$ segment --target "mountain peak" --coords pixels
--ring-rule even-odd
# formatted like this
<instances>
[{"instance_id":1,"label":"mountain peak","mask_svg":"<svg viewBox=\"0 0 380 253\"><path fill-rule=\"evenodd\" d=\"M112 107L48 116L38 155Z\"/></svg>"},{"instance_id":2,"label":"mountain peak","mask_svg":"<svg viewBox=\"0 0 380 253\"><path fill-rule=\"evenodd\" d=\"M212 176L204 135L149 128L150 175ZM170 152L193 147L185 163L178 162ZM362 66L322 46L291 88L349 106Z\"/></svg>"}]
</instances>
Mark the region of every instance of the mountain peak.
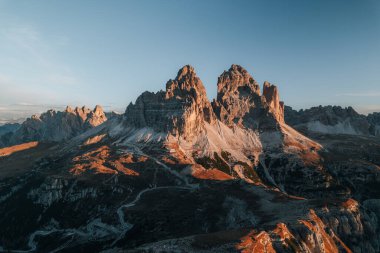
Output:
<instances>
[{"instance_id":1,"label":"mountain peak","mask_svg":"<svg viewBox=\"0 0 380 253\"><path fill-rule=\"evenodd\" d=\"M186 65L179 70L175 80L170 79L166 84L166 92L162 92L155 93L145 92L139 96L135 103L128 106L125 114L129 124L138 127L150 127L160 132L169 132L175 136L181 136L189 139L196 135L202 131L206 122L211 124L215 122L216 118L211 105L207 97L206 91L201 80L197 76L192 66Z\"/></svg>"},{"instance_id":2,"label":"mountain peak","mask_svg":"<svg viewBox=\"0 0 380 253\"><path fill-rule=\"evenodd\" d=\"M60 141L69 139L75 136L101 124L107 120L107 118L101 106L98 105L92 110L84 106L80 107L75 107L75 109L69 106L66 107L64 111L56 111L52 109L48 110L40 115L34 115L23 122L19 129L13 133L9 140L9 144L16 144L29 141Z\"/></svg>"},{"instance_id":3,"label":"mountain peak","mask_svg":"<svg viewBox=\"0 0 380 253\"><path fill-rule=\"evenodd\" d=\"M227 71L231 72L235 71L236 72L244 73L248 73L246 69L245 69L240 65L236 64L232 64L229 70Z\"/></svg>"},{"instance_id":4,"label":"mountain peak","mask_svg":"<svg viewBox=\"0 0 380 253\"><path fill-rule=\"evenodd\" d=\"M195 68L190 65L186 65L184 66L179 70L175 79L177 80L181 80L184 76L191 75L189 76L193 75L197 75L196 74L194 69Z\"/></svg>"},{"instance_id":5,"label":"mountain peak","mask_svg":"<svg viewBox=\"0 0 380 253\"><path fill-rule=\"evenodd\" d=\"M96 115L97 114L104 113L102 106L98 105L96 105L93 111Z\"/></svg>"},{"instance_id":6,"label":"mountain peak","mask_svg":"<svg viewBox=\"0 0 380 253\"><path fill-rule=\"evenodd\" d=\"M194 69L191 65L186 65L180 69L175 79L174 80L170 79L166 85L166 98L176 97L179 98L183 98L189 96L189 95L197 99L207 100L207 96L205 88L202 82L196 74Z\"/></svg>"},{"instance_id":7,"label":"mountain peak","mask_svg":"<svg viewBox=\"0 0 380 253\"><path fill-rule=\"evenodd\" d=\"M260 89L258 84L248 72L248 71L239 65L232 64L228 71L224 71L218 78L218 95L225 95L229 96L230 94L235 92L242 87L252 93L260 94Z\"/></svg>"},{"instance_id":8,"label":"mountain peak","mask_svg":"<svg viewBox=\"0 0 380 253\"><path fill-rule=\"evenodd\" d=\"M102 107L100 105L96 105L94 109L87 115L86 123L93 127L97 126L101 124L107 120L107 118L104 112Z\"/></svg>"},{"instance_id":9,"label":"mountain peak","mask_svg":"<svg viewBox=\"0 0 380 253\"><path fill-rule=\"evenodd\" d=\"M71 108L73 107L70 107L69 105L67 106L66 107L64 111L65 112L69 113L73 113L75 111Z\"/></svg>"},{"instance_id":10,"label":"mountain peak","mask_svg":"<svg viewBox=\"0 0 380 253\"><path fill-rule=\"evenodd\" d=\"M244 117L251 111L261 105L260 89L258 84L248 72L248 71L239 65L233 64L228 71L224 71L218 78L217 91L217 99L213 103L214 110L219 119L226 124L231 127L235 124L244 125Z\"/></svg>"}]
</instances>

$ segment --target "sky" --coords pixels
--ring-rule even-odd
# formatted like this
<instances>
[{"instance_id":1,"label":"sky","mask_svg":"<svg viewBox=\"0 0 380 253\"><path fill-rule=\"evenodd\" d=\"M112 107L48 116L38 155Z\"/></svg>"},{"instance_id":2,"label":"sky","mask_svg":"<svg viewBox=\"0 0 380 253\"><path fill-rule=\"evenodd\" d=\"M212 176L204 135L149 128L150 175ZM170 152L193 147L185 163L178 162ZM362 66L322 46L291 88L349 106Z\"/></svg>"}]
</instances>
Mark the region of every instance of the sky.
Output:
<instances>
[{"instance_id":1,"label":"sky","mask_svg":"<svg viewBox=\"0 0 380 253\"><path fill-rule=\"evenodd\" d=\"M380 110L380 1L376 0L233 0L144 0L128 1L68 0L64 1L50 0L0 0L0 117L18 117L19 115L49 108L62 108L66 105L92 107L99 103L107 110L124 111L126 106L145 90L154 91L163 90L168 79L175 77L178 69L187 64L192 65L203 82L210 100L216 96L217 77L232 64L241 64L261 84L266 80L279 86L281 100L297 109L320 105L331 105L351 106L363 113Z\"/></svg>"}]
</instances>

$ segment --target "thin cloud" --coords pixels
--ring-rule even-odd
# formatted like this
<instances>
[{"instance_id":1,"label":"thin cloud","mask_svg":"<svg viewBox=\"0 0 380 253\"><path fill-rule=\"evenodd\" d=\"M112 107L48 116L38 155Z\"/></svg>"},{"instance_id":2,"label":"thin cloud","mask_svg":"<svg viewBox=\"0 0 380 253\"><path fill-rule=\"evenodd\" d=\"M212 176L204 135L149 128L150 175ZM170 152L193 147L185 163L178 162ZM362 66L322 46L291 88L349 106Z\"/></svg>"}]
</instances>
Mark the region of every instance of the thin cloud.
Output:
<instances>
[{"instance_id":1,"label":"thin cloud","mask_svg":"<svg viewBox=\"0 0 380 253\"><path fill-rule=\"evenodd\" d=\"M335 96L341 96L358 97L380 97L380 92L366 92L362 93L344 93L338 94Z\"/></svg>"},{"instance_id":2,"label":"thin cloud","mask_svg":"<svg viewBox=\"0 0 380 253\"><path fill-rule=\"evenodd\" d=\"M81 95L73 92L74 88L80 85L81 81L75 74L68 65L63 62L57 57L60 51L70 43L69 39L63 34L44 34L35 26L19 20L11 22L4 21L6 25L0 25L0 41L2 57L0 60L0 65L6 66L0 70L0 100L2 104L16 104L20 102L27 104L69 102L74 99L76 99ZM74 93L68 99L66 94L70 92ZM0 17L0 21L3 21Z\"/></svg>"},{"instance_id":3,"label":"thin cloud","mask_svg":"<svg viewBox=\"0 0 380 253\"><path fill-rule=\"evenodd\" d=\"M356 106L356 108L358 112L366 115L373 112L380 112L380 105L376 104L377 105L364 105Z\"/></svg>"},{"instance_id":4,"label":"thin cloud","mask_svg":"<svg viewBox=\"0 0 380 253\"><path fill-rule=\"evenodd\" d=\"M37 61L42 64L46 67L51 66L51 61L46 55L46 51L48 51L47 45L43 41L41 36L36 29L29 25L15 25L17 26L12 26L2 30L3 35L11 42L22 50L26 52L31 56Z\"/></svg>"},{"instance_id":5,"label":"thin cloud","mask_svg":"<svg viewBox=\"0 0 380 253\"><path fill-rule=\"evenodd\" d=\"M47 81L50 83L52 83L60 85L75 85L79 83L79 80L75 77L71 75L63 74L52 74L47 77Z\"/></svg>"},{"instance_id":6,"label":"thin cloud","mask_svg":"<svg viewBox=\"0 0 380 253\"><path fill-rule=\"evenodd\" d=\"M4 27L2 30L0 27L0 32L6 45L13 47L18 51L25 52L22 59L15 58L13 60L18 66L25 66L25 59L29 59L29 64L31 63L35 64L34 68L43 69L47 72L45 76L41 76L37 79L45 81L49 85L56 85L60 86L78 84L79 80L73 73L69 67L59 62L54 56L56 51L61 47L68 45L69 40L66 36L60 35L47 36L43 34L34 26L27 24L13 24Z\"/></svg>"}]
</instances>

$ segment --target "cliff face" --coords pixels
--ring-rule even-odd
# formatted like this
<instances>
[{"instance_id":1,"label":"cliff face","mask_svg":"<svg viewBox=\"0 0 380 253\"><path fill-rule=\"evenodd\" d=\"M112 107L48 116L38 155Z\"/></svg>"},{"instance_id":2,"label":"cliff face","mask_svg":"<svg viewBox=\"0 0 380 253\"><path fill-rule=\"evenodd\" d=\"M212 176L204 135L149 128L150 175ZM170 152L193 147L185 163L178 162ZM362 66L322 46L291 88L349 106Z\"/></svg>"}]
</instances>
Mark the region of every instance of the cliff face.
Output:
<instances>
[{"instance_id":1,"label":"cliff face","mask_svg":"<svg viewBox=\"0 0 380 253\"><path fill-rule=\"evenodd\" d=\"M283 123L284 121L284 104L279 98L279 93L277 87L273 85L266 81L265 83L264 81L263 91L263 95L266 99L266 101L268 104L275 117L279 122Z\"/></svg>"},{"instance_id":2,"label":"cliff face","mask_svg":"<svg viewBox=\"0 0 380 253\"><path fill-rule=\"evenodd\" d=\"M217 97L216 101L213 101L213 107L219 119L227 125L231 127L234 123L240 126L244 126L243 117L252 110L252 109L261 106L259 85L245 69L237 65L232 65L230 69L222 73L218 79L217 88Z\"/></svg>"},{"instance_id":3,"label":"cliff face","mask_svg":"<svg viewBox=\"0 0 380 253\"><path fill-rule=\"evenodd\" d=\"M156 93L145 92L137 98L135 104L130 104L127 108L125 114L127 124L137 127L150 127L160 132L168 132L176 136L181 136L187 139L191 139L204 130L204 123L214 124L216 119L209 101L208 100L205 89L201 81L197 76L193 68L187 65L180 69L174 80L169 80L166 85L166 92L161 91Z\"/></svg>"},{"instance_id":4,"label":"cliff face","mask_svg":"<svg viewBox=\"0 0 380 253\"><path fill-rule=\"evenodd\" d=\"M235 124L239 126L254 129L275 128L277 124L283 122L283 103L280 103L277 87L266 82L264 83L263 90L263 95L261 95L259 85L245 69L238 65L232 65L228 71L224 71L218 79L217 87L218 87L217 99L213 103L213 107L217 116L222 122L231 127Z\"/></svg>"}]
</instances>

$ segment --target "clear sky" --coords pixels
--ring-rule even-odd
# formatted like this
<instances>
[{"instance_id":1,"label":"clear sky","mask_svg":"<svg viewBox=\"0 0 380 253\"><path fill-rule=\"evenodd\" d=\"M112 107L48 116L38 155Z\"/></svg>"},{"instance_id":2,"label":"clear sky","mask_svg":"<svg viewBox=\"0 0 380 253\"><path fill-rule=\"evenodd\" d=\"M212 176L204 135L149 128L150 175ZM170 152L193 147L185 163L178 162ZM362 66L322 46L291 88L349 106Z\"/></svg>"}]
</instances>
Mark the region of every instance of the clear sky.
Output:
<instances>
[{"instance_id":1,"label":"clear sky","mask_svg":"<svg viewBox=\"0 0 380 253\"><path fill-rule=\"evenodd\" d=\"M205 85L210 99L215 98L217 77L234 62L246 68L259 83L267 80L279 86L281 98L285 103L298 109L321 104L350 105L362 112L380 111L380 0L246 0L197 0L144 0L128 1L66 0L62 1L52 0L0 0L0 113L14 106L20 108L58 107L68 104L93 106L98 103L110 109L124 110L128 103L135 100L140 93L146 90L157 91L164 88L167 80L174 77L180 67L186 64L192 64Z\"/></svg>"}]
</instances>

